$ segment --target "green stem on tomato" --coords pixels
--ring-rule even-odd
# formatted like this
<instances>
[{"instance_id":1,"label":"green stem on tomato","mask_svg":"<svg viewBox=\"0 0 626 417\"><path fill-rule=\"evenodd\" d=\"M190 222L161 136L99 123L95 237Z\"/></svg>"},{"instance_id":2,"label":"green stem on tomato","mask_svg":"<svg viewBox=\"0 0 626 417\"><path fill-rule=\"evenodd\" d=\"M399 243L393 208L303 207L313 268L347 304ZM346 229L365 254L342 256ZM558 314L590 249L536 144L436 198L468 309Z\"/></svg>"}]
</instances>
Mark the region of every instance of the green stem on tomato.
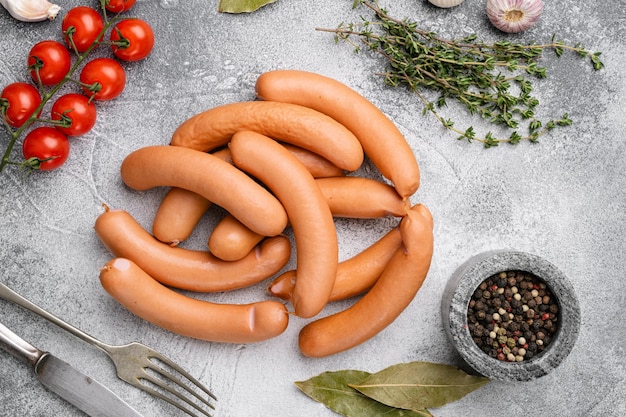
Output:
<instances>
[{"instance_id":1,"label":"green stem on tomato","mask_svg":"<svg viewBox=\"0 0 626 417\"><path fill-rule=\"evenodd\" d=\"M38 107L33 112L23 125L15 130L11 129L4 119L4 114L2 118L10 138L6 149L0 162L0 174L7 164L13 164L9 159L12 153L14 146L25 130L29 128L34 123L40 120L38 116L42 111L44 107L49 101L61 88L67 81L74 81L72 77L77 70L95 47L103 43L101 40L95 40L85 52L81 54L77 54L77 58L66 75L61 81L48 91L44 88L39 76L38 67L34 68L39 86L42 93L42 100ZM104 6L107 0L101 0L101 4L103 8L103 13L105 17L105 24L101 32L96 39L103 39L105 34L111 26L121 19L116 17L109 20L106 16L106 12Z\"/></svg>"}]
</instances>

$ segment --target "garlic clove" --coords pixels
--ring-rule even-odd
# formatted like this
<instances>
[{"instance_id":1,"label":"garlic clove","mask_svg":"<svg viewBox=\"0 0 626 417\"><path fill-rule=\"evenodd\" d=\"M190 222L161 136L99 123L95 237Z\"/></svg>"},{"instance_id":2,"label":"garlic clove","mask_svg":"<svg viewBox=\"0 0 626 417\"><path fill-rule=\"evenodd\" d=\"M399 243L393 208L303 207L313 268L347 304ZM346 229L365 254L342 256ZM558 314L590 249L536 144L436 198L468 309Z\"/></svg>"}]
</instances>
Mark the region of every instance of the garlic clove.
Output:
<instances>
[{"instance_id":1,"label":"garlic clove","mask_svg":"<svg viewBox=\"0 0 626 417\"><path fill-rule=\"evenodd\" d=\"M464 0L428 0L430 3L438 7L443 8L450 8L458 5L462 3Z\"/></svg>"},{"instance_id":2,"label":"garlic clove","mask_svg":"<svg viewBox=\"0 0 626 417\"><path fill-rule=\"evenodd\" d=\"M0 0L0 4L16 19L25 22L38 22L46 20L54 20L61 9L58 5L52 3L47 0Z\"/></svg>"},{"instance_id":3,"label":"garlic clove","mask_svg":"<svg viewBox=\"0 0 626 417\"><path fill-rule=\"evenodd\" d=\"M542 0L487 0L486 7L487 16L493 25L497 28L508 33L516 33L524 31L528 29L538 21L543 11L543 4Z\"/></svg>"}]
</instances>

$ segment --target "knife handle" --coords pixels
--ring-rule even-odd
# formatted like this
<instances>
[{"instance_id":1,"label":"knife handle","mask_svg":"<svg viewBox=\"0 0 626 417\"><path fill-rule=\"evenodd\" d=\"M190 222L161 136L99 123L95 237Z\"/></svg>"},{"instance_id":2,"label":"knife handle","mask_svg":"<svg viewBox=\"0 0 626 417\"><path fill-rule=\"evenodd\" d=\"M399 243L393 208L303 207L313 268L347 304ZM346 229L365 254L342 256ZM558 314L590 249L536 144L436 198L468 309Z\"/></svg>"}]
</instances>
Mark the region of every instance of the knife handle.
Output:
<instances>
[{"instance_id":1,"label":"knife handle","mask_svg":"<svg viewBox=\"0 0 626 417\"><path fill-rule=\"evenodd\" d=\"M24 359L33 366L34 366L45 353L30 344L21 338L1 323L0 324L0 347L18 358Z\"/></svg>"}]
</instances>

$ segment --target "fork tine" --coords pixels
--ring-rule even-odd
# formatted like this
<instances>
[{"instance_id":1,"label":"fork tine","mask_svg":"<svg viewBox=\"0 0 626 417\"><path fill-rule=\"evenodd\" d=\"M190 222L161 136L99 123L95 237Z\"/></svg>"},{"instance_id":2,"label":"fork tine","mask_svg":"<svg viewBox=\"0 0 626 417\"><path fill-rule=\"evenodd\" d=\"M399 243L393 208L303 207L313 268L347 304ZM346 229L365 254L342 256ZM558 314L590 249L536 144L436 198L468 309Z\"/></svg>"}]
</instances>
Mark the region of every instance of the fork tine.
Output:
<instances>
[{"instance_id":1,"label":"fork tine","mask_svg":"<svg viewBox=\"0 0 626 417\"><path fill-rule=\"evenodd\" d=\"M201 417L182 405L178 402L145 384L138 380L137 387L158 398L165 401L181 410L192 417ZM208 417L212 417L212 415L195 404L188 399L164 384L162 382L148 375L149 376L142 378L166 390L179 398L199 411L204 415Z\"/></svg>"},{"instance_id":2,"label":"fork tine","mask_svg":"<svg viewBox=\"0 0 626 417\"><path fill-rule=\"evenodd\" d=\"M206 399L194 390L171 373L166 370L162 368L152 366L148 368L157 373L161 376L185 390L190 394L203 403L209 407L214 409L214 406ZM157 384L162 388L173 394L186 401L188 399L185 397L181 397L180 392L175 390L171 389L169 385L165 385ZM155 384L155 381L150 378L144 378ZM163 382L162 380L158 380L156 381Z\"/></svg>"},{"instance_id":3,"label":"fork tine","mask_svg":"<svg viewBox=\"0 0 626 417\"><path fill-rule=\"evenodd\" d=\"M152 357L178 372L194 385L199 388L211 398L217 402L217 397L212 393L199 381L184 369L174 362L160 353L153 351ZM178 380L174 375L160 367L152 369L160 373L168 378L175 381ZM178 383L188 391L204 402L207 402L202 397L198 396L196 392L192 390L185 384Z\"/></svg>"}]
</instances>

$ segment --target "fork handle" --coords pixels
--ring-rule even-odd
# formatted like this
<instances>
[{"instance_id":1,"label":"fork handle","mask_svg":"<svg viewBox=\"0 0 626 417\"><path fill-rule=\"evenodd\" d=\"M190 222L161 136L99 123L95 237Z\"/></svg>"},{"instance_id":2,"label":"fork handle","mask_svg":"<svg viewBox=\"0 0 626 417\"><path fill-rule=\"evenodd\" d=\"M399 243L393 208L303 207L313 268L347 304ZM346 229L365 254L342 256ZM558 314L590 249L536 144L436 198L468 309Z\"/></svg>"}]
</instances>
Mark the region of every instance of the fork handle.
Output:
<instances>
[{"instance_id":1,"label":"fork handle","mask_svg":"<svg viewBox=\"0 0 626 417\"><path fill-rule=\"evenodd\" d=\"M66 322L52 314L20 295L4 284L0 282L0 298L10 301L34 313L55 324L65 330L80 338L84 341L96 346L104 350L106 349L106 345L93 337Z\"/></svg>"}]
</instances>

